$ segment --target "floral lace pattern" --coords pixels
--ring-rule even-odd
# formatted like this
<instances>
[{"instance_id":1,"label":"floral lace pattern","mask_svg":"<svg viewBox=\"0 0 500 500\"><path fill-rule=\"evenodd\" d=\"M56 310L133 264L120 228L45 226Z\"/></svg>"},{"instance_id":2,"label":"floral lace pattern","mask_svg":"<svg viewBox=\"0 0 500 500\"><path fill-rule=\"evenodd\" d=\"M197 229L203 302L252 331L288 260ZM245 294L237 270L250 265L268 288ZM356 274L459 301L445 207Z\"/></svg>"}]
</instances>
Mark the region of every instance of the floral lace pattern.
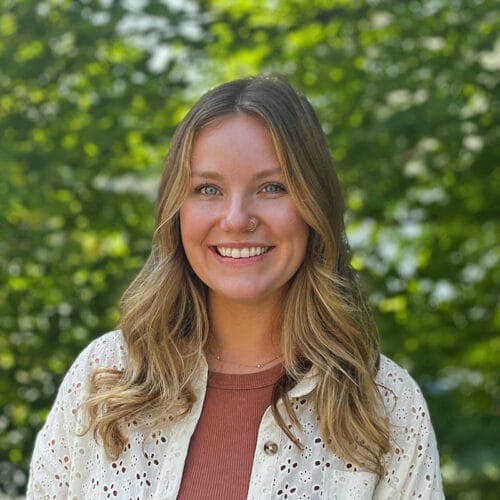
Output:
<instances>
[{"instance_id":1,"label":"floral lace pattern","mask_svg":"<svg viewBox=\"0 0 500 500\"><path fill-rule=\"evenodd\" d=\"M304 446L301 451L293 444L275 422L270 410L266 411L260 424L248 494L248 499L359 499L443 499L436 442L425 402L419 388L407 372L383 355L377 381L392 424L391 439L394 451L386 456L385 475L377 483L377 477L344 461L331 452L321 438L314 409L307 395L315 388L314 373L308 374L290 393L302 430L298 437ZM101 445L93 439L92 433L81 434L82 424L77 407L86 397L89 374L98 367L124 368L125 350L121 333L117 331L105 335L90 344L79 356L64 379L46 423L38 435L32 460L27 498L41 499L175 499L180 485L186 453L200 414L206 382L206 366L195 389L199 396L190 414L179 422L167 423L156 433L132 423L128 424L129 441L117 461L107 458Z\"/></svg>"}]
</instances>

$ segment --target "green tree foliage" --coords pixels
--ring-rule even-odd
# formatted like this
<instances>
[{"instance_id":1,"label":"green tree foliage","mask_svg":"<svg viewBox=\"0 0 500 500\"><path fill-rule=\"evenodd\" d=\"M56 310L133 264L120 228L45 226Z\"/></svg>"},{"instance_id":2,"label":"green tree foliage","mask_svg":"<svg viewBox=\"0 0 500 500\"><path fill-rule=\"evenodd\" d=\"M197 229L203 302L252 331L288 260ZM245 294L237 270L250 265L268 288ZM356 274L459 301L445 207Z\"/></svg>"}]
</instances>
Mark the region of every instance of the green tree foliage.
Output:
<instances>
[{"instance_id":1,"label":"green tree foliage","mask_svg":"<svg viewBox=\"0 0 500 500\"><path fill-rule=\"evenodd\" d=\"M117 323L119 295L143 261L150 246L154 190L172 130L200 89L227 79L267 71L282 73L312 100L323 122L345 190L354 263L361 271L379 322L384 351L409 369L425 390L438 436L448 498L495 498L500 482L498 367L500 363L498 289L500 256L497 201L500 193L499 147L500 13L493 0L371 1L237 0L233 1L103 0L2 0L0 15L0 232L0 490L12 495L23 490L34 436L46 416L63 373L85 344Z\"/></svg>"}]
</instances>

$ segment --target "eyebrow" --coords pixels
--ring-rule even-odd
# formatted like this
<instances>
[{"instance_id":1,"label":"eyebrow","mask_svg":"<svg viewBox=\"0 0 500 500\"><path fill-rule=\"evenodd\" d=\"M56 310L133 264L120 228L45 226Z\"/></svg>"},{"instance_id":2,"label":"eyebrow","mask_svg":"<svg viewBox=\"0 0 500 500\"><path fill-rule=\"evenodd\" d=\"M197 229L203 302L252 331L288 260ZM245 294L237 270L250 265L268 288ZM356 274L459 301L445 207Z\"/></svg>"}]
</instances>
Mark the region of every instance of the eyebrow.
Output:
<instances>
[{"instance_id":1,"label":"eyebrow","mask_svg":"<svg viewBox=\"0 0 500 500\"><path fill-rule=\"evenodd\" d=\"M223 179L223 177L219 172L207 170L205 170L198 172L193 172L192 177L208 179L215 180L219 181ZM266 169L259 172L254 176L254 180L259 180L265 178L271 177L277 175L282 175L282 171L280 167L276 167L274 168Z\"/></svg>"}]
</instances>

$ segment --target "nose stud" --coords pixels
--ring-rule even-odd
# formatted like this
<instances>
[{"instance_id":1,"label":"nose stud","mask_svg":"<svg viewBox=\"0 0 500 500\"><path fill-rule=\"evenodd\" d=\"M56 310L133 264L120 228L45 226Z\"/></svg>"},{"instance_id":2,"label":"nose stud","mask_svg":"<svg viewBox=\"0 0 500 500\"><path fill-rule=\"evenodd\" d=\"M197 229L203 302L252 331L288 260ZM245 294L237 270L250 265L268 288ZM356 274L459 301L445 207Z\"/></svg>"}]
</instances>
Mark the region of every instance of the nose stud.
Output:
<instances>
[{"instance_id":1,"label":"nose stud","mask_svg":"<svg viewBox=\"0 0 500 500\"><path fill-rule=\"evenodd\" d=\"M253 232L255 231L257 227L258 221L255 217L250 217L249 220L247 228L248 233L249 232Z\"/></svg>"}]
</instances>

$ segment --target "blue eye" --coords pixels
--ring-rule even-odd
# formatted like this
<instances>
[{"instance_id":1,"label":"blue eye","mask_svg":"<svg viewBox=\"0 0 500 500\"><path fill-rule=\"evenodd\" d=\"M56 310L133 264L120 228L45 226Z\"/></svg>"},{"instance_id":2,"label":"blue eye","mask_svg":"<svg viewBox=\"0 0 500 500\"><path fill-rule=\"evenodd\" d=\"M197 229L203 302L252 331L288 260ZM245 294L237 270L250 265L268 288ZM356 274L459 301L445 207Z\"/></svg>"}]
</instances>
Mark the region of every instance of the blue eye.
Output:
<instances>
[{"instance_id":1,"label":"blue eye","mask_svg":"<svg viewBox=\"0 0 500 500\"><path fill-rule=\"evenodd\" d=\"M271 183L266 185L265 185L263 189L263 192L273 194L277 193L284 192L286 191L283 185L282 185L278 183Z\"/></svg>"},{"instance_id":2,"label":"blue eye","mask_svg":"<svg viewBox=\"0 0 500 500\"><path fill-rule=\"evenodd\" d=\"M217 195L219 191L215 186L209 185L204 185L198 188L197 187L197 191L204 195L208 196L212 196Z\"/></svg>"}]
</instances>

